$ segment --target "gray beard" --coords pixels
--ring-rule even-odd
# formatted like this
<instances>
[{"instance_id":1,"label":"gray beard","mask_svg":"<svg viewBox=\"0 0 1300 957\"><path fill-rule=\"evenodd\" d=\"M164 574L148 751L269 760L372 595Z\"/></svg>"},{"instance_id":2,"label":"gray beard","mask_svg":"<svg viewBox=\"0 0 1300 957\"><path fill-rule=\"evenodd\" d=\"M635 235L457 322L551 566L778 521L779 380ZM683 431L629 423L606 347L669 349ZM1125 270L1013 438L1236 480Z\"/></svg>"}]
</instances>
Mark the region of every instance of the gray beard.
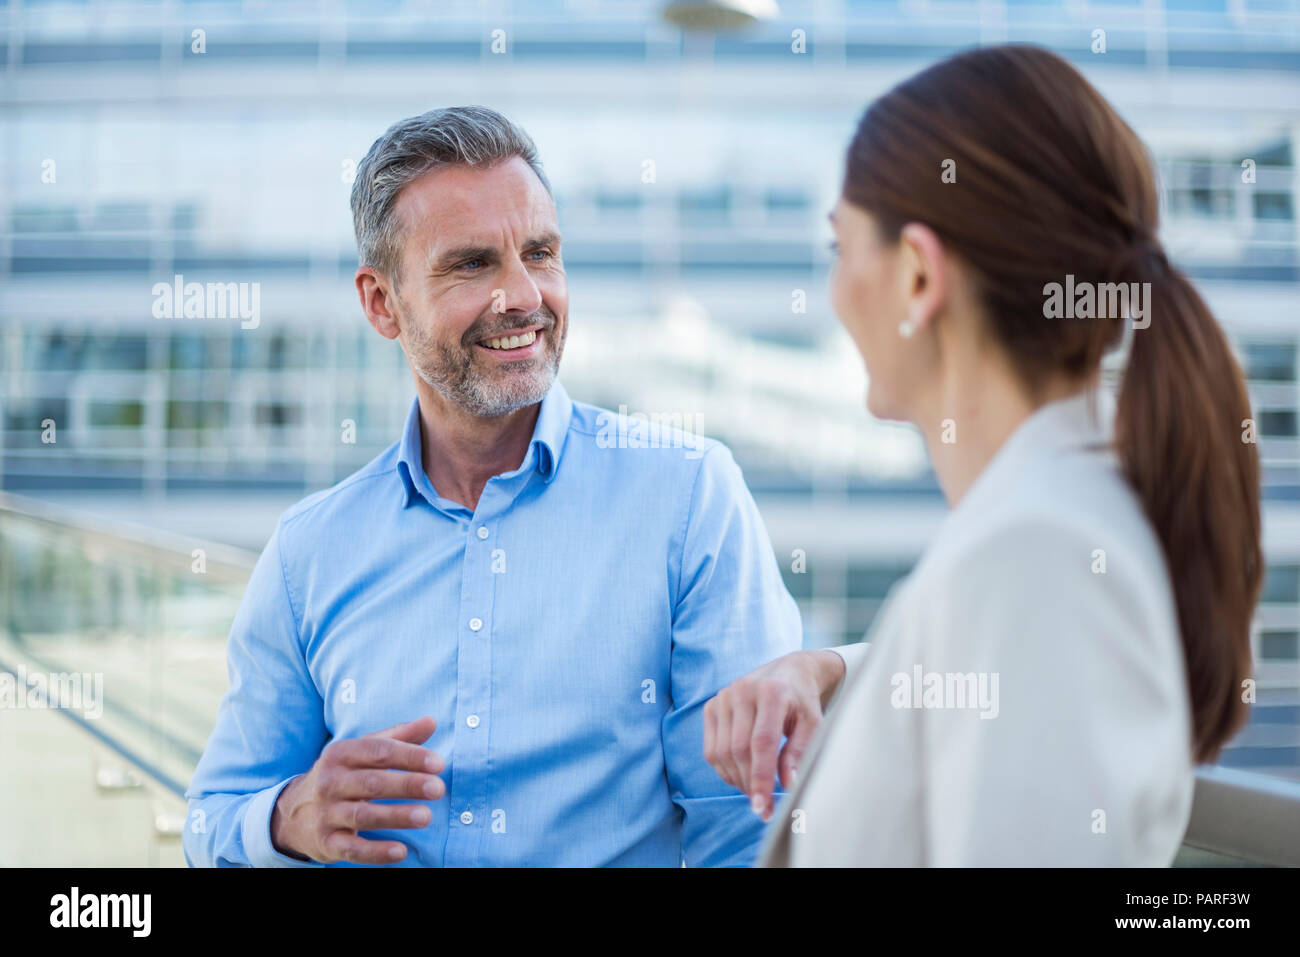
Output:
<instances>
[{"instance_id":1,"label":"gray beard","mask_svg":"<svg viewBox=\"0 0 1300 957\"><path fill-rule=\"evenodd\" d=\"M429 386L455 405L476 416L485 417L503 416L541 401L549 391L556 377L564 343L548 341L548 351L542 358L540 367L535 367L526 376L512 375L507 382L496 382L474 371L472 350L465 352L454 346L435 344L413 324L405 342L407 357L417 375ZM549 336L559 324L555 323L544 332Z\"/></svg>"}]
</instances>

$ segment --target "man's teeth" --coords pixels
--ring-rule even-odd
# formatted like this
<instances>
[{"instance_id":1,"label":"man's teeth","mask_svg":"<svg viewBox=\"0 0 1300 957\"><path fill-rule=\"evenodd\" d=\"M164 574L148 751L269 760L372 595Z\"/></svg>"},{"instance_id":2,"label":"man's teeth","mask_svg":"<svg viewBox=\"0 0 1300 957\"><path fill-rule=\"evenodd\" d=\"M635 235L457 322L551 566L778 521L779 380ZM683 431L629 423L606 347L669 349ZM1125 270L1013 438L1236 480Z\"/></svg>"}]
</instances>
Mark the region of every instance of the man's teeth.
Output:
<instances>
[{"instance_id":1,"label":"man's teeth","mask_svg":"<svg viewBox=\"0 0 1300 957\"><path fill-rule=\"evenodd\" d=\"M527 346L534 342L537 335L536 331L530 331L523 334L491 339L482 344L492 349L512 349Z\"/></svg>"}]
</instances>

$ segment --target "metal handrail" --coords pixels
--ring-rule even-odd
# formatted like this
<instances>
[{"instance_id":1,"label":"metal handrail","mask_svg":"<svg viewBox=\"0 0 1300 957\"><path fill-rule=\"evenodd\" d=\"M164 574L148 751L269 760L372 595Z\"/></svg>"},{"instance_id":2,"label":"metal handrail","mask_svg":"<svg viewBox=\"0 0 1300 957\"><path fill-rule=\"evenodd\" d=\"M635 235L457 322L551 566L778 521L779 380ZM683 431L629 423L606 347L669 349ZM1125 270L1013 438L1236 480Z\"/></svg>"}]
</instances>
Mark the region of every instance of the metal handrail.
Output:
<instances>
[{"instance_id":1,"label":"metal handrail","mask_svg":"<svg viewBox=\"0 0 1300 957\"><path fill-rule=\"evenodd\" d=\"M257 558L256 553L237 547L141 525L85 514L46 502L0 491L0 519L7 512L27 521L57 529L60 534L74 537L83 549L121 557L141 559L162 567L190 573L194 549L203 549L207 578L242 587L246 585Z\"/></svg>"},{"instance_id":2,"label":"metal handrail","mask_svg":"<svg viewBox=\"0 0 1300 957\"><path fill-rule=\"evenodd\" d=\"M1184 840L1186 845L1251 863L1290 867L1300 866L1300 783L1224 767L1213 766L1198 768L1191 816Z\"/></svg>"}]
</instances>

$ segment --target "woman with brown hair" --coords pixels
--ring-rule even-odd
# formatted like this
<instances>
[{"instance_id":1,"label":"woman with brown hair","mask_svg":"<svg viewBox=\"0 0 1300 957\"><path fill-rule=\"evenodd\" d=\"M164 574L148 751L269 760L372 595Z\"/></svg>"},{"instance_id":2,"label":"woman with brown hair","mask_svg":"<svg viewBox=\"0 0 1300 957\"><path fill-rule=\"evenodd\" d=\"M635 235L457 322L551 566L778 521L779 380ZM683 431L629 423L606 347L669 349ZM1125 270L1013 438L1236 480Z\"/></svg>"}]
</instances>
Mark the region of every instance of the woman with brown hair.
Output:
<instances>
[{"instance_id":1,"label":"woman with brown hair","mask_svg":"<svg viewBox=\"0 0 1300 957\"><path fill-rule=\"evenodd\" d=\"M962 53L901 83L866 110L849 147L841 197L831 213L839 254L832 276L832 303L867 364L870 412L919 427L951 512L912 573L893 589L866 645L846 650L847 672L774 819L760 860L766 865L1168 865L1181 843L1190 810L1194 763L1211 761L1245 718L1241 684L1250 672L1249 627L1261 580L1258 457L1242 431L1251 415L1245 382L1218 324L1189 280L1168 261L1157 239L1158 195L1148 154L1132 130L1073 66L1044 49L1014 44ZM1128 357L1116 404L1099 383L1102 354L1127 341ZM733 741L745 738L745 721L722 693L711 705Z\"/></svg>"}]
</instances>

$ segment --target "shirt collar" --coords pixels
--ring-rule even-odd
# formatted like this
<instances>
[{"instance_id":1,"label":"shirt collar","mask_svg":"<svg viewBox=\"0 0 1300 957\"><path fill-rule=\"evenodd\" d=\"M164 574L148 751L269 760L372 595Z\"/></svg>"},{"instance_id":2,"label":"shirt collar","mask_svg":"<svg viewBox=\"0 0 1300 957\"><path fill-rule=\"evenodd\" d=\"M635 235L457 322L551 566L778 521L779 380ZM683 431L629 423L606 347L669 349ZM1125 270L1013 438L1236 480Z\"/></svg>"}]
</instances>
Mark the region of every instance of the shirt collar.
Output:
<instances>
[{"instance_id":1,"label":"shirt collar","mask_svg":"<svg viewBox=\"0 0 1300 957\"><path fill-rule=\"evenodd\" d=\"M533 467L546 484L553 480L558 469L572 413L572 401L557 378L542 401L533 434L519 472ZM405 424L398 452L398 473L403 485L403 507L408 507L417 493L432 505L436 496L423 469L419 397L412 401Z\"/></svg>"}]
</instances>

